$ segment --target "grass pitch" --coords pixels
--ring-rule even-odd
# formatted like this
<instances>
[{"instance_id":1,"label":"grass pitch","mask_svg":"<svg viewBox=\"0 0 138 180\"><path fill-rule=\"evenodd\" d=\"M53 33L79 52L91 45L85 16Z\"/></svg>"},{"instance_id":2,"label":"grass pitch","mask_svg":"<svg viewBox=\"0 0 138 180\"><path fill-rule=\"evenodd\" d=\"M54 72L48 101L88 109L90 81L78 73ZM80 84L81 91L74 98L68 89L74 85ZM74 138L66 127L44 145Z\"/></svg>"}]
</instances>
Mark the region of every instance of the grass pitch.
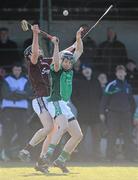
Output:
<instances>
[{"instance_id":1,"label":"grass pitch","mask_svg":"<svg viewBox=\"0 0 138 180\"><path fill-rule=\"evenodd\" d=\"M0 180L138 180L138 164L123 164L125 163L119 164L102 164L82 163L75 163L69 164L69 170L72 172L69 174L64 174L57 168L51 168L50 170L50 174L46 175L41 173L42 172L36 172L33 167L33 164L28 164L13 162L15 163L0 163Z\"/></svg>"}]
</instances>

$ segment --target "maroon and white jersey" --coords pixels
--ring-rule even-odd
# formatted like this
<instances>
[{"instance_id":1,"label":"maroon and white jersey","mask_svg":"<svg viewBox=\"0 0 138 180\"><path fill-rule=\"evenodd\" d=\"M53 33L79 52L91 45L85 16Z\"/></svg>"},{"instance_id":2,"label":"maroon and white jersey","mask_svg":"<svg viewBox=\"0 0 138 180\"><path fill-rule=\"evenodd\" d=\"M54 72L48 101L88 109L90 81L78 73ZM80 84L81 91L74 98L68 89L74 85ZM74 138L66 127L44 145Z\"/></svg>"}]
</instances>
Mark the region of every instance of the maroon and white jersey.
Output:
<instances>
[{"instance_id":1,"label":"maroon and white jersey","mask_svg":"<svg viewBox=\"0 0 138 180\"><path fill-rule=\"evenodd\" d=\"M52 61L52 58L44 58L40 57L38 60L37 64L32 64L31 61L28 61L28 72L29 78L31 82L32 87L35 93L36 98L37 97L41 97L48 96L50 95L50 84L49 79L50 65Z\"/></svg>"}]
</instances>

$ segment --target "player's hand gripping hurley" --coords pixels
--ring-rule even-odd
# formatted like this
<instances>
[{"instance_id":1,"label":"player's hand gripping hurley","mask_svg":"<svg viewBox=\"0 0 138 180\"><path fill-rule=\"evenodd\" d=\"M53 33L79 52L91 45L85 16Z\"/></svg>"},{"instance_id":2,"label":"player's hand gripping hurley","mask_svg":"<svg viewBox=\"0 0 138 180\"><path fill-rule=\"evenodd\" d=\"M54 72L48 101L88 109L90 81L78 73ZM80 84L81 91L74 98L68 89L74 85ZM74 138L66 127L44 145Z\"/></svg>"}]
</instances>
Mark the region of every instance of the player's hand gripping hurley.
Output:
<instances>
[{"instance_id":1,"label":"player's hand gripping hurley","mask_svg":"<svg viewBox=\"0 0 138 180\"><path fill-rule=\"evenodd\" d=\"M27 21L26 20L22 20L21 22L21 26L23 31L27 31L32 29L32 24L31 24ZM40 34L41 34L51 40L51 39L54 37L44 31L42 30L40 30Z\"/></svg>"}]
</instances>

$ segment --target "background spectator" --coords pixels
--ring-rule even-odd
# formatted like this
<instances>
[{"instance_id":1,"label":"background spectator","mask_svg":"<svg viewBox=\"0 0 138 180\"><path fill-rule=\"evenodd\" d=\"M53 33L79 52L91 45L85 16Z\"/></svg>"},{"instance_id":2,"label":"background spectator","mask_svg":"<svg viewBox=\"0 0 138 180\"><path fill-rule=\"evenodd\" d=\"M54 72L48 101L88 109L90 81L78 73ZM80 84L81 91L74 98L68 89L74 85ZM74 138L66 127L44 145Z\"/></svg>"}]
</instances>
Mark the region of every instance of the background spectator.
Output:
<instances>
[{"instance_id":1,"label":"background spectator","mask_svg":"<svg viewBox=\"0 0 138 180\"><path fill-rule=\"evenodd\" d=\"M137 150L137 154L138 152L138 106L137 106L134 116L134 128L135 142Z\"/></svg>"},{"instance_id":2,"label":"background spectator","mask_svg":"<svg viewBox=\"0 0 138 180\"><path fill-rule=\"evenodd\" d=\"M26 76L22 75L22 66L19 64L14 64L12 70L12 74L5 77L2 86L2 116L3 122L2 120L3 126L4 148L6 156L9 157L11 156L10 152L12 148L12 142L14 135L17 135L18 139L18 144L16 145L20 146L24 145L26 138L25 139L27 130L26 132L27 127L26 123L27 119L28 99L30 95L31 92L30 85Z\"/></svg>"},{"instance_id":3,"label":"background spectator","mask_svg":"<svg viewBox=\"0 0 138 180\"><path fill-rule=\"evenodd\" d=\"M102 94L102 90L99 81L95 77L90 66L86 64L83 64L82 67L82 72L81 76L83 76L78 80L74 80L74 87L72 100L78 110L78 118L81 125L82 130L85 137L88 127L92 128L91 129L92 137L91 136L92 148L91 155L93 159L98 159L100 155L100 130L99 110L99 105L101 98ZM88 155L85 149L88 147L83 147L82 150L83 156L88 156Z\"/></svg>"},{"instance_id":4,"label":"background spectator","mask_svg":"<svg viewBox=\"0 0 138 180\"><path fill-rule=\"evenodd\" d=\"M6 74L6 72L4 68L0 68L0 105L1 103L1 89L3 81L3 79Z\"/></svg>"},{"instance_id":5,"label":"background spectator","mask_svg":"<svg viewBox=\"0 0 138 180\"><path fill-rule=\"evenodd\" d=\"M98 80L100 83L101 87L103 90L103 92L108 82L108 79L106 74L104 73L100 73L98 76Z\"/></svg>"},{"instance_id":6,"label":"background spectator","mask_svg":"<svg viewBox=\"0 0 138 180\"><path fill-rule=\"evenodd\" d=\"M126 65L127 71L127 77L126 77L128 81L131 85L133 89L133 94L138 95L138 72L136 64L137 63L133 60L129 59Z\"/></svg>"},{"instance_id":7,"label":"background spectator","mask_svg":"<svg viewBox=\"0 0 138 180\"><path fill-rule=\"evenodd\" d=\"M3 81L3 79L6 74L5 69L1 68L0 69L0 159L2 159L2 155L3 145L3 130L2 119L1 106L1 99L2 101L1 93L1 89Z\"/></svg>"},{"instance_id":8,"label":"background spectator","mask_svg":"<svg viewBox=\"0 0 138 180\"><path fill-rule=\"evenodd\" d=\"M103 42L99 45L98 52L98 57L97 62L98 60L99 66L98 64L100 70L106 72L112 80L114 74L114 70L117 65L121 64L125 65L127 61L127 51L125 45L117 39L117 35L113 28L108 28L107 31L107 40Z\"/></svg>"},{"instance_id":9,"label":"background spectator","mask_svg":"<svg viewBox=\"0 0 138 180\"><path fill-rule=\"evenodd\" d=\"M78 60L74 65L73 67L74 73L74 79L80 79L82 77L81 70L81 63L79 59Z\"/></svg>"},{"instance_id":10,"label":"background spectator","mask_svg":"<svg viewBox=\"0 0 138 180\"><path fill-rule=\"evenodd\" d=\"M87 63L92 65L93 67L94 65L95 60L96 56L96 52L97 48L96 42L92 39L90 39L92 38L88 36L85 38L84 39L83 43L84 41L84 51L81 57L80 58L81 63Z\"/></svg>"},{"instance_id":11,"label":"background spectator","mask_svg":"<svg viewBox=\"0 0 138 180\"><path fill-rule=\"evenodd\" d=\"M116 67L116 79L108 84L106 87L104 95L101 102L100 117L102 121L105 121L105 114L107 114L108 137L107 156L107 158L111 161L115 160L116 157L115 152L115 146L116 140L119 136L121 132L123 137L124 143L124 152L125 158L130 160L134 160L136 157L135 158L136 153L134 145L132 141L132 118L134 114L136 106L132 93L131 87L127 82L125 79L126 75L126 70L124 66L120 65ZM108 114L107 112L108 109Z\"/></svg>"},{"instance_id":12,"label":"background spectator","mask_svg":"<svg viewBox=\"0 0 138 180\"><path fill-rule=\"evenodd\" d=\"M9 36L9 32L8 28L2 27L4 28L0 28L0 65L5 67L6 68L11 68L12 64L15 62L19 62L20 60L19 53L17 49L17 45L14 41L10 40Z\"/></svg>"},{"instance_id":13,"label":"background spectator","mask_svg":"<svg viewBox=\"0 0 138 180\"><path fill-rule=\"evenodd\" d=\"M107 143L107 134L108 136L107 122L103 122L105 123L101 123L101 137L102 135L101 142L101 155L104 160L106 157ZM108 78L106 74L104 73L100 73L97 78L101 86L103 93L104 96L104 93L106 86L108 82Z\"/></svg>"}]
</instances>

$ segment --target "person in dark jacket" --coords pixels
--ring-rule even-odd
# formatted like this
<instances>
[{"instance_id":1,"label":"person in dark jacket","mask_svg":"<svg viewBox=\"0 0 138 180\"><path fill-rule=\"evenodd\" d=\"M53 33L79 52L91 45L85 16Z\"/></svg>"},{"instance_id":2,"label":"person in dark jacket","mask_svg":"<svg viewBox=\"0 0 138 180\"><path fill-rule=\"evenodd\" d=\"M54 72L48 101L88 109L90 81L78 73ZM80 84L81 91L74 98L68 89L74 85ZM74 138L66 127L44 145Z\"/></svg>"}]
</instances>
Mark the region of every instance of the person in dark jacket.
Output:
<instances>
[{"instance_id":1,"label":"person in dark jacket","mask_svg":"<svg viewBox=\"0 0 138 180\"><path fill-rule=\"evenodd\" d=\"M81 58L80 59L81 63L88 63L92 65L94 65L96 55L97 45L95 41L95 40L88 36L88 38L87 36L84 40L84 45L85 49L84 47L84 52Z\"/></svg>"},{"instance_id":2,"label":"person in dark jacket","mask_svg":"<svg viewBox=\"0 0 138 180\"><path fill-rule=\"evenodd\" d=\"M131 85L133 89L133 94L138 95L138 69L135 61L131 59L129 59L126 65L127 73L127 74L126 78Z\"/></svg>"},{"instance_id":3,"label":"person in dark jacket","mask_svg":"<svg viewBox=\"0 0 138 180\"><path fill-rule=\"evenodd\" d=\"M16 62L21 62L21 57L20 59L19 51L18 51L16 42L12 41L9 36L9 32L8 28L3 27L1 28L0 29L0 62L1 66L5 67L7 71L8 70L12 67L12 64Z\"/></svg>"},{"instance_id":4,"label":"person in dark jacket","mask_svg":"<svg viewBox=\"0 0 138 180\"><path fill-rule=\"evenodd\" d=\"M106 72L110 79L112 80L114 77L114 70L117 65L121 64L125 65L127 62L127 51L125 46L122 42L117 39L117 35L113 28L108 28L107 31L107 40L103 42L99 45L97 58L96 62L100 64L98 66L100 70Z\"/></svg>"},{"instance_id":5,"label":"person in dark jacket","mask_svg":"<svg viewBox=\"0 0 138 180\"><path fill-rule=\"evenodd\" d=\"M100 127L99 110L99 106L102 95L102 89L98 80L95 76L90 65L88 64L83 64L82 67L82 77L79 79L74 80L74 84L73 85L74 89L73 93L72 100L78 111L78 118L81 125L82 130L85 137L88 127L92 128L91 129L92 137L91 136L92 142L92 151L91 153L89 152L94 160L98 160L100 155ZM81 153L86 156L86 152L84 152L84 149L81 149Z\"/></svg>"},{"instance_id":6,"label":"person in dark jacket","mask_svg":"<svg viewBox=\"0 0 138 180\"><path fill-rule=\"evenodd\" d=\"M105 115L107 116L108 136L108 137L107 158L112 161L115 157L115 148L114 148L116 140L120 132L123 134L124 143L125 147L124 150L124 154L127 159L132 160L134 159L135 150L134 146L132 142L132 134L131 130L132 126L132 121L133 115L135 111L136 106L135 101L132 94L132 90L130 85L125 79L126 75L127 75L125 67L122 65L118 65L116 68L116 79L108 84L105 89L105 93L102 99L100 109L100 119L105 122Z\"/></svg>"}]
</instances>

